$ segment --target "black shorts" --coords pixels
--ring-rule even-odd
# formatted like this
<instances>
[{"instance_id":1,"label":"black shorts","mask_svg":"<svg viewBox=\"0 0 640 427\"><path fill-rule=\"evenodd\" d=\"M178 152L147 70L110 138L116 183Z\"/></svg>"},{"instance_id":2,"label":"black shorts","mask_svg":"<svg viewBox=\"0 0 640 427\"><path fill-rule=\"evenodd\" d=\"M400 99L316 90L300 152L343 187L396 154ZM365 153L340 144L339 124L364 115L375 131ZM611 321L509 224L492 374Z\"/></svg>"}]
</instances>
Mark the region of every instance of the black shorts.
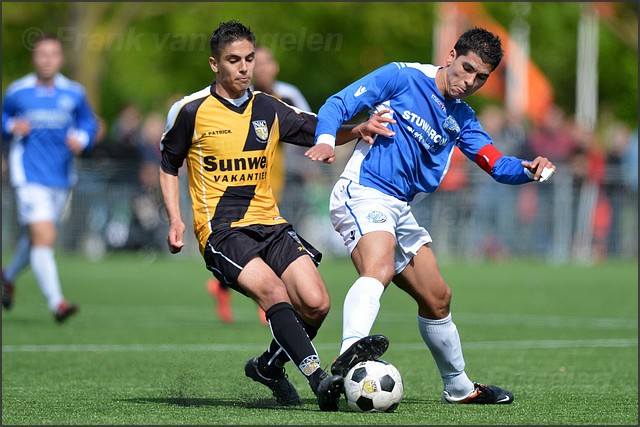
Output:
<instances>
[{"instance_id":1,"label":"black shorts","mask_svg":"<svg viewBox=\"0 0 640 427\"><path fill-rule=\"evenodd\" d=\"M239 227L220 226L214 229L207 242L204 252L204 259L207 267L220 282L244 294L246 294L237 283L237 279L244 266L254 257L259 255L279 278L291 263L301 256L309 255L317 267L323 255L295 232L290 223L275 225L254 225Z\"/></svg>"}]
</instances>

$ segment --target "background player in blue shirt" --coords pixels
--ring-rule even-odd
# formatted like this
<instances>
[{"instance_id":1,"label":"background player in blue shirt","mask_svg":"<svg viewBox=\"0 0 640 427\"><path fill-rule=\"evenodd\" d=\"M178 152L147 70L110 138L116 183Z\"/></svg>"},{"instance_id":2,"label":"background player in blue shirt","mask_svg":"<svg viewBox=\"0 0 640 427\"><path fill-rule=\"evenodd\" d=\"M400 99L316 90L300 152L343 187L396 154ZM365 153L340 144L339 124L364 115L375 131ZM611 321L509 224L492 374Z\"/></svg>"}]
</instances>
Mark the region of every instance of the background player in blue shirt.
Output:
<instances>
[{"instance_id":1,"label":"background player in blue shirt","mask_svg":"<svg viewBox=\"0 0 640 427\"><path fill-rule=\"evenodd\" d=\"M475 117L474 111L461 100L481 89L504 55L499 38L484 29L474 28L462 34L448 56L444 67L414 63L395 62L381 67L329 98L319 111L315 146L306 152L309 158L326 157L327 147L334 147L336 128L364 109L387 115L389 133L377 136L373 145L365 137L357 143L354 152L332 192L330 206L332 224L342 236L360 276L350 289L344 301L342 347L331 368L333 374L346 375L353 354L372 358L379 357L386 348L384 341L379 342L378 353L367 354L354 351L368 336L378 312L382 293L391 281L417 301L419 331L437 363L444 385L442 401L448 403L473 403L506 404L513 402L513 394L499 387L475 383L467 377L460 339L450 312L451 290L439 272L429 233L417 223L411 212L411 203L436 190L447 172L455 146L501 184L519 184L547 180L555 171L555 167L547 158L539 157L530 161L502 155Z\"/></svg>"},{"instance_id":2,"label":"background player in blue shirt","mask_svg":"<svg viewBox=\"0 0 640 427\"><path fill-rule=\"evenodd\" d=\"M22 233L12 262L2 274L3 287L2 304L5 309L11 308L13 302L14 282L19 273L30 263L41 290L56 321L62 322L78 310L77 305L66 302L62 292L54 253L57 225L76 179L73 157L91 150L98 125L94 114L87 100L82 86L58 73L64 63L63 45L55 37L46 35L34 43L32 58L35 71L12 83L7 89L2 106L2 134L4 141L10 141L9 164L11 184L15 190L18 218L22 228Z\"/></svg>"}]
</instances>

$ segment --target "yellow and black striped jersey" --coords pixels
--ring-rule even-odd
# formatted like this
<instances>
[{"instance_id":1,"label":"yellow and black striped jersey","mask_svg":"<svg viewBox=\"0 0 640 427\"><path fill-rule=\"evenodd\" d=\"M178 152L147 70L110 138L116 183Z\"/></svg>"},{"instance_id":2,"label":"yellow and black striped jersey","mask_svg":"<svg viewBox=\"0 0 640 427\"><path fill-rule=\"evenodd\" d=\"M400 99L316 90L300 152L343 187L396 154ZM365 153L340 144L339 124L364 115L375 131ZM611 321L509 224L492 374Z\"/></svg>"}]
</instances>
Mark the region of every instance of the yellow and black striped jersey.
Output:
<instances>
[{"instance_id":1,"label":"yellow and black striped jersey","mask_svg":"<svg viewBox=\"0 0 640 427\"><path fill-rule=\"evenodd\" d=\"M194 218L194 230L202 250L213 228L224 224L233 227L255 224L272 225L286 223L280 212L270 184L270 173L280 141L302 146L313 146L317 120L315 114L301 111L265 93L249 91L249 97L239 108L215 93L215 84L190 95L175 103L169 111L166 128L160 144L162 155L161 168L166 173L175 175L186 160Z\"/></svg>"}]
</instances>

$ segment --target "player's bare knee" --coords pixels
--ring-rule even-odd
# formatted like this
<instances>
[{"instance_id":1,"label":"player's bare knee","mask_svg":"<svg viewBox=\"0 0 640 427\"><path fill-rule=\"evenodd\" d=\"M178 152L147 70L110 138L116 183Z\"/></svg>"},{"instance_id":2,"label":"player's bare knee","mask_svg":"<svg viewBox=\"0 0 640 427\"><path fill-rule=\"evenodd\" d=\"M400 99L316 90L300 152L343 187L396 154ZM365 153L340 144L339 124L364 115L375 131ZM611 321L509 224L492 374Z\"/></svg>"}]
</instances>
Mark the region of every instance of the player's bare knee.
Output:
<instances>
[{"instance_id":1,"label":"player's bare knee","mask_svg":"<svg viewBox=\"0 0 640 427\"><path fill-rule=\"evenodd\" d=\"M441 293L439 298L442 304L447 306L447 308L450 304L452 297L452 291L450 287L445 284L444 285L444 286Z\"/></svg>"},{"instance_id":2,"label":"player's bare knee","mask_svg":"<svg viewBox=\"0 0 640 427\"><path fill-rule=\"evenodd\" d=\"M433 309L435 315L439 318L444 318L449 314L450 310L450 306L452 295L452 291L446 284L439 296L436 300Z\"/></svg>"},{"instance_id":3,"label":"player's bare knee","mask_svg":"<svg viewBox=\"0 0 640 427\"><path fill-rule=\"evenodd\" d=\"M445 283L444 286L439 287L436 291L432 291L428 293L421 293L417 294L416 298L421 316L431 319L441 319L449 315L452 291Z\"/></svg>"},{"instance_id":4,"label":"player's bare knee","mask_svg":"<svg viewBox=\"0 0 640 427\"><path fill-rule=\"evenodd\" d=\"M318 326L323 322L327 315L329 310L328 306L324 307L304 307L298 311L299 314L305 322L311 325Z\"/></svg>"},{"instance_id":5,"label":"player's bare knee","mask_svg":"<svg viewBox=\"0 0 640 427\"><path fill-rule=\"evenodd\" d=\"M450 305L447 303L436 304L432 309L433 319L442 319L448 316L450 312Z\"/></svg>"},{"instance_id":6,"label":"player's bare knee","mask_svg":"<svg viewBox=\"0 0 640 427\"><path fill-rule=\"evenodd\" d=\"M436 320L442 319L448 316L450 312L449 310L450 308L449 304L442 304L442 301L429 301L429 303L419 305L419 316L429 319Z\"/></svg>"},{"instance_id":7,"label":"player's bare knee","mask_svg":"<svg viewBox=\"0 0 640 427\"><path fill-rule=\"evenodd\" d=\"M373 267L363 269L360 273L360 277L370 277L374 278L379 281L385 286L389 284L392 280L395 273L393 264L380 264L382 265L371 266Z\"/></svg>"},{"instance_id":8,"label":"player's bare knee","mask_svg":"<svg viewBox=\"0 0 640 427\"><path fill-rule=\"evenodd\" d=\"M305 301L302 307L298 310L305 320L309 321L310 323L315 324L323 321L326 317L329 311L330 307L330 303L329 298L322 298L318 297Z\"/></svg>"}]
</instances>

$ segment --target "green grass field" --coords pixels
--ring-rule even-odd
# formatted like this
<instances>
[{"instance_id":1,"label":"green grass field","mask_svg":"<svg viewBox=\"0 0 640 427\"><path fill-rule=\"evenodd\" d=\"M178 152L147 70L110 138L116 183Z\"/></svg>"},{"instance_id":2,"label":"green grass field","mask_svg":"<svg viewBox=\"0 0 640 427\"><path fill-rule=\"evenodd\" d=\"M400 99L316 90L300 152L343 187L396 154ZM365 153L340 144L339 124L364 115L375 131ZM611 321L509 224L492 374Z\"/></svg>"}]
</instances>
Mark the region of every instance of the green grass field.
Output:
<instances>
[{"instance_id":1,"label":"green grass field","mask_svg":"<svg viewBox=\"0 0 640 427\"><path fill-rule=\"evenodd\" d=\"M259 323L254 302L235 293L233 299L236 320L231 326L219 322L204 284L209 275L200 259L180 255L151 258L136 254L118 254L95 263L81 257L57 255L66 296L80 305L80 313L61 326L53 322L30 271L19 278L14 308L2 314L2 425L80 424L87 425L288 425L383 425L638 425L638 263L613 261L594 266L568 265L562 266L516 261L499 264L441 265L443 273L453 290L452 312L463 343L468 375L474 380L499 385L514 392L515 403L504 406L460 406L440 404L441 381L433 361L416 328L416 307L411 299L393 286L383 295L380 313L371 333L385 333L392 344L383 358L397 366L403 376L406 396L395 413L367 414L349 412L344 401L342 412L320 413L313 394L301 375L289 366L289 377L299 390L304 406L294 408L278 407L267 388L244 377L244 361L263 350L271 338L268 328ZM315 342L324 366L336 356L341 335L342 301L356 274L348 260L326 260L321 267L334 304Z\"/></svg>"}]
</instances>

